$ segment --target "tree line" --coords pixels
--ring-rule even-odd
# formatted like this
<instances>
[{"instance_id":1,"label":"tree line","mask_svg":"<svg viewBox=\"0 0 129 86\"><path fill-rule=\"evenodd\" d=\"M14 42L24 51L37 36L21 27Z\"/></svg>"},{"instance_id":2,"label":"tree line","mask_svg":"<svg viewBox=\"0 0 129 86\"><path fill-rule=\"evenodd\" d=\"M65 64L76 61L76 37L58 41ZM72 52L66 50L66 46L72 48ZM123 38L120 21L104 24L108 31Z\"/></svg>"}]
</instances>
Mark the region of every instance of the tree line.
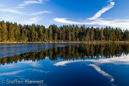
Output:
<instances>
[{"instance_id":1,"label":"tree line","mask_svg":"<svg viewBox=\"0 0 129 86\"><path fill-rule=\"evenodd\" d=\"M79 59L94 58L94 57L97 58L102 58L106 59L107 58L118 57L124 54L126 54L126 56L129 52L129 44L125 44L109 43L107 44L95 44L79 45L73 45L65 47L53 48L46 50L44 50L40 52L34 52L24 53L19 55L8 57L0 58L0 64L4 65L5 63L9 64L12 63L16 63L20 61L27 61L31 60L34 61L45 60L46 57L49 57L50 60L58 60L56 59L60 58L64 60L75 60Z\"/></svg>"},{"instance_id":2,"label":"tree line","mask_svg":"<svg viewBox=\"0 0 129 86\"><path fill-rule=\"evenodd\" d=\"M49 28L45 28L45 26L41 25L34 25L36 24L28 25L23 25L15 23L1 21L0 24L0 42L75 42L96 41L129 41L129 31L127 30L123 30L119 28L107 27L103 28L97 27L86 27L85 25L78 27L80 26L74 25L65 25L58 27L55 25L50 25Z\"/></svg>"}]
</instances>

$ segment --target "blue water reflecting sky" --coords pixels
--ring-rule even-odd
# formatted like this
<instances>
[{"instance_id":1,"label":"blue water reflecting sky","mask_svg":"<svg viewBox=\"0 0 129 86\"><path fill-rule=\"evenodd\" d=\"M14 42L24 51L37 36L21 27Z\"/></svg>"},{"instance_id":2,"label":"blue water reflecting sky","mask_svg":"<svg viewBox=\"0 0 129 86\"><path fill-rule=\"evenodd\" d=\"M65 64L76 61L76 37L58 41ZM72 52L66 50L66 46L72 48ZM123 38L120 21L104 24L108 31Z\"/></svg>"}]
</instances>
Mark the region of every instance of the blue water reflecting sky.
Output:
<instances>
[{"instance_id":1,"label":"blue water reflecting sky","mask_svg":"<svg viewBox=\"0 0 129 86\"><path fill-rule=\"evenodd\" d=\"M52 48L57 47L63 47L71 45L79 45L83 43L26 43L28 44L24 43L26 44L22 43L24 44L0 44L0 58L5 57L17 55L24 53L31 52L40 52L40 51Z\"/></svg>"},{"instance_id":2,"label":"blue water reflecting sky","mask_svg":"<svg viewBox=\"0 0 129 86\"><path fill-rule=\"evenodd\" d=\"M44 81L44 85L42 86L129 86L128 79L129 81L129 72L128 74L129 68L129 56L127 55L122 54L120 57L104 58L98 58L94 57L93 59L87 59L81 60L83 59L79 58L76 60L64 60L61 58L56 59L58 60L50 60L48 56L43 60L36 61L28 60L24 61L26 60L18 61L16 64L15 62L8 64L7 63L4 65L0 65L0 81L5 80L10 79L8 80L13 80L17 79L23 81L28 79L31 80L42 80ZM38 85L34 84L34 85L29 85L31 86L40 86L42 85ZM6 86L6 84L0 83L0 86L4 85ZM20 86L29 86L24 84Z\"/></svg>"}]
</instances>

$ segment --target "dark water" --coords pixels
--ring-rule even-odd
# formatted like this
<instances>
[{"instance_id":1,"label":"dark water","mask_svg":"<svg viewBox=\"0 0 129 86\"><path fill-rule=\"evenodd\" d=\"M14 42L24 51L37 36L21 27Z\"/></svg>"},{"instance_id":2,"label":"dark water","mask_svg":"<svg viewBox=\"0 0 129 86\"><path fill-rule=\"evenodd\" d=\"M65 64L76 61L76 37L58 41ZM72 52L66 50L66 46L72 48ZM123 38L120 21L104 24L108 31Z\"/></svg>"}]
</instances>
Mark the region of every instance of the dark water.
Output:
<instances>
[{"instance_id":1,"label":"dark water","mask_svg":"<svg viewBox=\"0 0 129 86\"><path fill-rule=\"evenodd\" d=\"M0 81L0 86L19 86L17 85L24 86L129 86L129 54L128 56L129 50L129 44L103 44L99 45L87 44L16 44L18 45L10 44L2 44L4 45L0 45L0 57L1 55L0 62L0 77L1 83ZM41 83L36 83L39 81ZM27 80L29 81L31 82L27 82Z\"/></svg>"}]
</instances>

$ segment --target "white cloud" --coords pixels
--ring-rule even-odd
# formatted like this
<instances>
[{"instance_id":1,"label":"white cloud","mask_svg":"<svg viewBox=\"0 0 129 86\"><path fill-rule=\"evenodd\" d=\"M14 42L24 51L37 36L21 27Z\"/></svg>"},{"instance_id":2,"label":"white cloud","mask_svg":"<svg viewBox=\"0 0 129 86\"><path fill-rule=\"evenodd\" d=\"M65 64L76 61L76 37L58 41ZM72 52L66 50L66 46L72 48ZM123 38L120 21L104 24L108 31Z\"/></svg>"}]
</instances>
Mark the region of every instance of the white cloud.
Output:
<instances>
[{"instance_id":1,"label":"white cloud","mask_svg":"<svg viewBox=\"0 0 129 86\"><path fill-rule=\"evenodd\" d=\"M111 3L107 6L103 8L94 15L93 17L87 19L91 20L94 20L98 18L104 13L110 9L114 7L115 3L116 2L109 2Z\"/></svg>"},{"instance_id":2,"label":"white cloud","mask_svg":"<svg viewBox=\"0 0 129 86\"><path fill-rule=\"evenodd\" d=\"M46 0L25 0L23 4L19 4L17 8L22 8L27 5L34 4L43 4L43 1L48 1Z\"/></svg>"},{"instance_id":3,"label":"white cloud","mask_svg":"<svg viewBox=\"0 0 129 86\"><path fill-rule=\"evenodd\" d=\"M73 63L82 61L84 60L74 60L76 61L71 60L69 61L63 61L55 63L54 66L66 66L66 64L71 63Z\"/></svg>"},{"instance_id":4,"label":"white cloud","mask_svg":"<svg viewBox=\"0 0 129 86\"><path fill-rule=\"evenodd\" d=\"M75 61L72 60L68 61L64 61L58 62L52 65L57 66L66 66L66 64L68 64L78 62L86 62L86 64L89 64L87 65L92 67L98 72L104 76L110 79L111 84L114 86L117 86L111 82L115 82L113 81L115 80L112 75L109 74L104 71L98 66L97 65L105 64L108 63L118 65L129 65L129 60L128 55L126 56L122 56L118 58L118 57L109 58L105 59L93 59L79 60L73 60ZM92 63L90 62L94 63L95 64L90 64ZM90 63L88 63L89 61Z\"/></svg>"},{"instance_id":5,"label":"white cloud","mask_svg":"<svg viewBox=\"0 0 129 86\"><path fill-rule=\"evenodd\" d=\"M29 19L24 21L20 21L19 23L24 24L33 24L38 22L43 18L41 17L40 17L36 16L38 17L33 17Z\"/></svg>"},{"instance_id":6,"label":"white cloud","mask_svg":"<svg viewBox=\"0 0 129 86\"><path fill-rule=\"evenodd\" d=\"M96 63L97 64L101 64L110 63L118 65L129 65L129 60L128 55L126 56L122 56L118 58L118 57L109 58L105 59L91 60L87 60L87 61Z\"/></svg>"},{"instance_id":7,"label":"white cloud","mask_svg":"<svg viewBox=\"0 0 129 86\"><path fill-rule=\"evenodd\" d=\"M44 73L48 73L50 71L46 71L35 69L28 69L36 72Z\"/></svg>"},{"instance_id":8,"label":"white cloud","mask_svg":"<svg viewBox=\"0 0 129 86\"><path fill-rule=\"evenodd\" d=\"M30 24L37 23L35 24L39 23L39 21L43 18L35 15L40 15L46 13L53 13L51 12L46 10L44 11L34 12L30 11L32 12L26 12L19 10L19 8L23 8L28 5L33 4L42 4L46 1L49 1L47 0L23 0L23 4L19 4L18 6L14 7L4 8L0 8L0 12L4 13L4 12L8 13L19 14L20 15L13 15L13 16L10 14L11 15L7 15L5 14L1 15L1 20L13 22L17 22L19 24ZM29 16L34 16L32 18ZM1 4L0 6L2 6Z\"/></svg>"},{"instance_id":9,"label":"white cloud","mask_svg":"<svg viewBox=\"0 0 129 86\"><path fill-rule=\"evenodd\" d=\"M67 18L54 18L53 20L57 22L68 24L79 24L92 25L105 26L119 27L125 29L129 28L129 19L112 19L108 20L104 19L98 19L91 21L87 20L89 21L85 20L84 22L79 22L67 20Z\"/></svg>"},{"instance_id":10,"label":"white cloud","mask_svg":"<svg viewBox=\"0 0 129 86\"><path fill-rule=\"evenodd\" d=\"M20 63L24 64L22 63L27 64L33 67L37 67L37 68L41 66L38 62L28 61L23 61Z\"/></svg>"},{"instance_id":11,"label":"white cloud","mask_svg":"<svg viewBox=\"0 0 129 86\"><path fill-rule=\"evenodd\" d=\"M90 20L85 19L87 20L79 21L73 21L69 20L66 18L53 18L54 21L65 24L78 24L83 25L81 24L89 25L93 25L98 26L96 25L101 26L105 26L118 27L124 29L129 29L129 19L128 18L126 19L117 19L119 18L115 19L109 19L97 18L99 17L108 10L112 8L113 8L113 7L115 4L115 2L112 2L112 0L107 1L111 3L106 7L105 7L94 15L93 17L89 18L88 19Z\"/></svg>"},{"instance_id":12,"label":"white cloud","mask_svg":"<svg viewBox=\"0 0 129 86\"><path fill-rule=\"evenodd\" d=\"M23 13L14 9L0 9L0 11L5 12L7 12L19 14L23 14Z\"/></svg>"},{"instance_id":13,"label":"white cloud","mask_svg":"<svg viewBox=\"0 0 129 86\"><path fill-rule=\"evenodd\" d=\"M102 70L101 69L101 68L93 64L89 64L89 66L93 67L95 70L104 76L110 79L110 82L114 82L114 78L109 74Z\"/></svg>"},{"instance_id":14,"label":"white cloud","mask_svg":"<svg viewBox=\"0 0 129 86\"><path fill-rule=\"evenodd\" d=\"M17 70L19 71L8 72L4 73L0 73L0 76L10 75L14 75L24 71L25 70Z\"/></svg>"},{"instance_id":15,"label":"white cloud","mask_svg":"<svg viewBox=\"0 0 129 86\"><path fill-rule=\"evenodd\" d=\"M93 59L79 60L73 60L75 61L72 60L68 61L64 61L58 62L52 65L57 66L66 66L66 64L68 64L78 62L87 62L88 66L91 66L92 67L98 72L104 76L110 79L110 82L114 82L114 80L113 76L112 76L104 71L102 70L101 69L99 66L97 66L98 65L105 64L105 63L109 63L119 65L129 65L128 61L129 63L129 59L128 56L123 57L122 55L121 57L117 58L119 57L115 57L106 59ZM94 64L88 64L89 61L90 63L93 62ZM114 86L117 86L115 85L112 83L110 83ZM96 65L95 64L96 64L98 64Z\"/></svg>"},{"instance_id":16,"label":"white cloud","mask_svg":"<svg viewBox=\"0 0 129 86\"><path fill-rule=\"evenodd\" d=\"M102 70L101 69L99 66L96 65L101 65L109 63L111 64L120 65L129 65L129 60L128 56L129 58L128 54L127 56L122 55L124 56L118 57L120 58L116 57L103 59L93 59L79 60L73 60L75 61L72 60L68 61L64 61L58 62L52 65L57 66L66 66L66 64L68 64L78 62L86 62L86 65L87 63L90 67L91 66L98 72L104 76L110 79L110 82L115 82L114 81L114 80L113 76L112 76L104 71ZM110 83L114 86L116 86L112 83ZM91 64L92 61L93 64ZM89 62L91 63L88 63Z\"/></svg>"},{"instance_id":17,"label":"white cloud","mask_svg":"<svg viewBox=\"0 0 129 86\"><path fill-rule=\"evenodd\" d=\"M118 57L109 58L105 59L91 59L81 60L77 60L73 61L73 60L68 61L64 61L58 62L52 65L57 66L66 66L66 64L68 64L78 62L92 62L96 64L101 64L110 63L118 65L129 65L129 60L128 55L126 56L122 56L118 58Z\"/></svg>"},{"instance_id":18,"label":"white cloud","mask_svg":"<svg viewBox=\"0 0 129 86\"><path fill-rule=\"evenodd\" d=\"M53 18L53 20L61 23L72 24L84 24L84 22L79 22L67 20L67 18ZM85 22L85 24L86 24L86 23Z\"/></svg>"},{"instance_id":19,"label":"white cloud","mask_svg":"<svg viewBox=\"0 0 129 86\"><path fill-rule=\"evenodd\" d=\"M38 12L33 12L30 14L28 15L40 15L46 13L53 13L49 11L40 11Z\"/></svg>"},{"instance_id":20,"label":"white cloud","mask_svg":"<svg viewBox=\"0 0 129 86\"><path fill-rule=\"evenodd\" d=\"M124 28L127 27L125 28L129 27L129 24L127 24L129 21L129 19L123 19L109 20L100 19L97 17L99 17L108 10L112 8L113 8L113 7L115 4L115 2L110 2L113 0L109 0L110 4L106 7L105 7L94 15L93 17L89 18L87 19L89 20L84 20L83 22L79 22L67 20L67 18L54 18L53 20L57 22L69 24L78 24L93 25L108 26L116 27L120 27ZM90 21L91 20L93 21ZM116 21L117 20L119 21Z\"/></svg>"}]
</instances>

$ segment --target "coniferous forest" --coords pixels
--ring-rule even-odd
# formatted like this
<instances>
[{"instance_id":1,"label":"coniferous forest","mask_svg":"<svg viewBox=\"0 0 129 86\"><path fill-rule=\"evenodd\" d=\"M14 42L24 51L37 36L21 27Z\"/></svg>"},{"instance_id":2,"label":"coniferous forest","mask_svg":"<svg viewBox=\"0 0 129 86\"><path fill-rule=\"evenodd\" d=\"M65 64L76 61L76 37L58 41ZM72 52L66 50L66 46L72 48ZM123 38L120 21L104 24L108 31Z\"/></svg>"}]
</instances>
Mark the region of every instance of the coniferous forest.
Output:
<instances>
[{"instance_id":1,"label":"coniferous forest","mask_svg":"<svg viewBox=\"0 0 129 86\"><path fill-rule=\"evenodd\" d=\"M55 25L50 25L49 28L45 28L45 26L41 25L34 25L36 24L28 25L22 25L20 24L7 22L1 21L0 24L0 42L81 42L98 41L129 41L129 31L127 30L123 30L119 28L107 27L103 28L97 27L96 28L92 27L87 27L83 25L84 26L70 25L66 25L59 27L58 27Z\"/></svg>"}]
</instances>

